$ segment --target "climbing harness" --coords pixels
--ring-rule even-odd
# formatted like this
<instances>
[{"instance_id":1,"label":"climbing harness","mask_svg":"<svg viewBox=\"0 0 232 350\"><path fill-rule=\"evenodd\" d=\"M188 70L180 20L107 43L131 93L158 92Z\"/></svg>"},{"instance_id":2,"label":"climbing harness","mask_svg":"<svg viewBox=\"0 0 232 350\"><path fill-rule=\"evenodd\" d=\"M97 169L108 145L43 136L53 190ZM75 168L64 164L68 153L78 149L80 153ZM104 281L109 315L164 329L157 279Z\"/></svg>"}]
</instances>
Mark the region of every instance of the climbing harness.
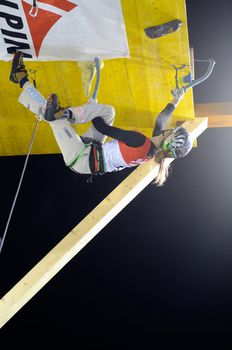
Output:
<instances>
[{"instance_id":1,"label":"climbing harness","mask_svg":"<svg viewBox=\"0 0 232 350\"><path fill-rule=\"evenodd\" d=\"M31 8L29 12L30 16L35 17L36 17L38 13L38 9L37 0L33 0L33 2Z\"/></svg>"},{"instance_id":2,"label":"climbing harness","mask_svg":"<svg viewBox=\"0 0 232 350\"><path fill-rule=\"evenodd\" d=\"M26 168L31 151L33 144L39 121L41 120L36 115L37 120L33 131L32 136L27 154L24 164L20 179L15 196L13 202L10 212L5 229L2 237L0 237L0 253L1 253L6 236L10 222L14 209L16 202L21 186ZM36 89L36 81L35 77L36 71L30 71L31 74L34 73L34 76L32 76L33 83Z\"/></svg>"},{"instance_id":3,"label":"climbing harness","mask_svg":"<svg viewBox=\"0 0 232 350\"><path fill-rule=\"evenodd\" d=\"M89 157L89 164L92 175L101 175L105 173L105 165L104 160L102 147L101 143L94 140L93 140L91 144L91 149Z\"/></svg>"}]
</instances>

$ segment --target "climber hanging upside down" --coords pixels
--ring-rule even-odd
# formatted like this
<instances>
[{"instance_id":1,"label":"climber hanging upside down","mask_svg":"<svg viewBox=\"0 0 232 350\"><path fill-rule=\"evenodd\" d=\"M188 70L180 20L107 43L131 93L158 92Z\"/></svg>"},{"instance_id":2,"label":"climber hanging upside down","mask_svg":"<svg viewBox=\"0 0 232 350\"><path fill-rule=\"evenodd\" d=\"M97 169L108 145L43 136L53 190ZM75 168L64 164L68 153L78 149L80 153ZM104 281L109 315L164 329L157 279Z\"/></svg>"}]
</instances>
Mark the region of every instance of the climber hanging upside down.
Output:
<instances>
[{"instance_id":1,"label":"climber hanging upside down","mask_svg":"<svg viewBox=\"0 0 232 350\"><path fill-rule=\"evenodd\" d=\"M158 116L155 125L151 139L141 133L136 131L128 131L112 126L114 120L115 114L114 108L110 105L100 104L93 100L83 106L63 108L59 105L58 96L52 93L46 100L30 82L28 76L23 60L23 53L17 50L14 54L10 76L11 81L20 85L23 90L19 98L20 102L34 113L41 116L39 117L49 123L57 143L61 151L66 165L71 169L78 173L95 175L125 169L123 168L134 167L153 158L159 165L159 171L155 181L156 185L161 186L166 180L168 173L168 169L170 162L164 162L168 158L178 158L186 156L192 147L192 140L187 130L182 127L166 130L165 127L174 110L184 95L183 89L176 89L172 101L168 103ZM69 124L81 124L92 121L92 124L86 132L81 136L77 134L75 129ZM112 140L104 143L108 135Z\"/></svg>"}]
</instances>

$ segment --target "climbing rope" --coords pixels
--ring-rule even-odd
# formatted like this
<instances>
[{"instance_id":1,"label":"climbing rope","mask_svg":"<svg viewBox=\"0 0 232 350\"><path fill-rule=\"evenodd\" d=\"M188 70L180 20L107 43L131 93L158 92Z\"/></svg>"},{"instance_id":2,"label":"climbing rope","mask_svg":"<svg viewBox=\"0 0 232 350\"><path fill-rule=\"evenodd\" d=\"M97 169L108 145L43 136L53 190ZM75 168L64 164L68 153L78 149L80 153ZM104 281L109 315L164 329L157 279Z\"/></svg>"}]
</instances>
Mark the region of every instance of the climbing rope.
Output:
<instances>
[{"instance_id":1,"label":"climbing rope","mask_svg":"<svg viewBox=\"0 0 232 350\"><path fill-rule=\"evenodd\" d=\"M10 222L14 209L16 202L20 189L24 175L29 157L33 143L39 120L37 118L36 122L32 136L29 148L25 161L24 165L20 179L16 193L14 199L10 212L6 226L2 238L0 238L0 253L1 253L6 235L7 233Z\"/></svg>"},{"instance_id":2,"label":"climbing rope","mask_svg":"<svg viewBox=\"0 0 232 350\"><path fill-rule=\"evenodd\" d=\"M5 229L2 237L0 237L0 255L1 253L6 236L11 219L14 209L16 202L21 186L26 168L33 144L38 124L40 120L37 118L35 126L33 132L29 147L26 158L24 164L20 179L15 196L13 202L10 212ZM35 71L31 71L31 76L33 72L34 74L34 76L32 76L33 83L36 89Z\"/></svg>"}]
</instances>

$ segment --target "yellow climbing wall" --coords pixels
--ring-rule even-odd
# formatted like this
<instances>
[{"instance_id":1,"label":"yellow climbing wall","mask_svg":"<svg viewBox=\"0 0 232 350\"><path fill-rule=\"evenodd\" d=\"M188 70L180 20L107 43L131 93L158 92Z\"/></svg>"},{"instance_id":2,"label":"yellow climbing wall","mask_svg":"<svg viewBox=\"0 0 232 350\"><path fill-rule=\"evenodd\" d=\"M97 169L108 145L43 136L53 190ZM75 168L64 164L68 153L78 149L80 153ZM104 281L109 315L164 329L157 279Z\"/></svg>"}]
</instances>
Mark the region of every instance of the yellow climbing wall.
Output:
<instances>
[{"instance_id":1,"label":"yellow climbing wall","mask_svg":"<svg viewBox=\"0 0 232 350\"><path fill-rule=\"evenodd\" d=\"M171 98L171 89L175 87L175 71L171 65L181 66L183 64L190 65L190 60L187 19L185 0L121 0L130 51L130 58L122 59L104 60L104 67L101 72L101 82L98 97L98 102L115 105L116 117L115 125L120 127L139 130L150 136L154 125L155 117ZM34 126L36 121L34 115L17 102L21 90L18 85L11 83L8 79L11 66L10 62L0 62L0 82L1 86L0 95L0 156L15 155L23 155L27 153ZM81 82L81 71L76 62L34 62L26 63L28 71L36 70L37 87L46 98L52 91L59 95L61 104L65 106L84 104L86 100ZM31 154L45 154L60 153L49 126L46 122L40 122ZM180 19L183 23L179 31L157 39L149 39L144 32L145 27L161 24L176 18ZM186 120L194 118L193 96L190 88L174 113L171 125L175 125L176 120ZM190 69L188 67L180 72L180 77L188 74ZM75 128L81 133L86 130L86 125Z\"/></svg>"}]
</instances>

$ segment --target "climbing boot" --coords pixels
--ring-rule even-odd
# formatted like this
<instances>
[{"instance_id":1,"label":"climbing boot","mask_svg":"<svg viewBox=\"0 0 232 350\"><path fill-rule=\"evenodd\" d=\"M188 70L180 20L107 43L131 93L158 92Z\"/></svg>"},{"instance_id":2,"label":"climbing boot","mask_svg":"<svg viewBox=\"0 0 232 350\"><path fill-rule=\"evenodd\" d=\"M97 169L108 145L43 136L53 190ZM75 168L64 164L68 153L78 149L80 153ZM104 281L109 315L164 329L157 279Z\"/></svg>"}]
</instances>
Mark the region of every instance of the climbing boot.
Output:
<instances>
[{"instance_id":1,"label":"climbing boot","mask_svg":"<svg viewBox=\"0 0 232 350\"><path fill-rule=\"evenodd\" d=\"M60 107L57 94L52 93L54 94L49 95L48 100L47 98L47 103L44 115L44 119L47 121L53 121L62 118L64 114L65 110L65 108Z\"/></svg>"},{"instance_id":2,"label":"climbing boot","mask_svg":"<svg viewBox=\"0 0 232 350\"><path fill-rule=\"evenodd\" d=\"M20 84L20 82L23 78L27 78L28 76L27 71L24 64L23 59L23 53L20 51L16 51L15 55L14 53L14 58L13 58L11 71L9 79L13 82L17 84Z\"/></svg>"}]
</instances>

